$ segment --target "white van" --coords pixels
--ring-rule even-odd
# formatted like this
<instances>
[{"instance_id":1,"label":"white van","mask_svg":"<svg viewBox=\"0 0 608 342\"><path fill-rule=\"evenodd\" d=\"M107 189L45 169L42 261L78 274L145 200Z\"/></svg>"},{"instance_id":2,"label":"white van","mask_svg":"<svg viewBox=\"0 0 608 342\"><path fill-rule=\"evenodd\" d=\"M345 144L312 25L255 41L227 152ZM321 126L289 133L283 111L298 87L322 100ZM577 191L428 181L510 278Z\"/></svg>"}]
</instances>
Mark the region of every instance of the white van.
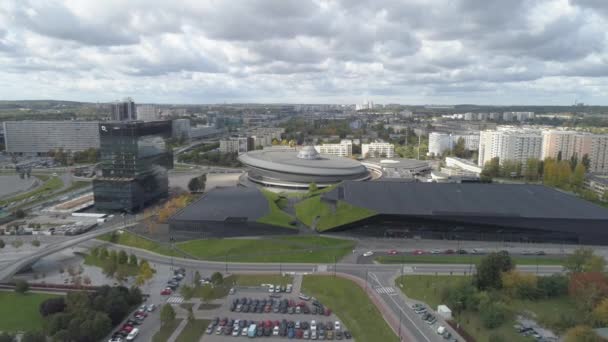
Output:
<instances>
[{"instance_id":1,"label":"white van","mask_svg":"<svg viewBox=\"0 0 608 342\"><path fill-rule=\"evenodd\" d=\"M437 329L437 334L442 335L444 334L446 330L444 326L439 326Z\"/></svg>"}]
</instances>

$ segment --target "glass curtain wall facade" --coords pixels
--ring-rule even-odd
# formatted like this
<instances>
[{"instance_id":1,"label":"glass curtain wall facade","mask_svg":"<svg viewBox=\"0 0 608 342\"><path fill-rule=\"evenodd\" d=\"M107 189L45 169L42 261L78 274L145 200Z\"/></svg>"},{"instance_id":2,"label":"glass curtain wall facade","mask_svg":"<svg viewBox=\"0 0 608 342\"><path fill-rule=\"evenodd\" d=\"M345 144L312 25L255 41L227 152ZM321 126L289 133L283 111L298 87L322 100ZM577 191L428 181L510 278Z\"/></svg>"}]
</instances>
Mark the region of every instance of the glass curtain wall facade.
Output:
<instances>
[{"instance_id":1,"label":"glass curtain wall facade","mask_svg":"<svg viewBox=\"0 0 608 342\"><path fill-rule=\"evenodd\" d=\"M100 136L100 148L102 176L94 180L94 195L96 208L103 210L114 210L131 212L143 209L146 204L168 195L168 170L173 168L173 157L171 151L165 146L165 139L171 136L171 121L157 121L155 122L145 122L103 123L99 124Z\"/></svg>"}]
</instances>

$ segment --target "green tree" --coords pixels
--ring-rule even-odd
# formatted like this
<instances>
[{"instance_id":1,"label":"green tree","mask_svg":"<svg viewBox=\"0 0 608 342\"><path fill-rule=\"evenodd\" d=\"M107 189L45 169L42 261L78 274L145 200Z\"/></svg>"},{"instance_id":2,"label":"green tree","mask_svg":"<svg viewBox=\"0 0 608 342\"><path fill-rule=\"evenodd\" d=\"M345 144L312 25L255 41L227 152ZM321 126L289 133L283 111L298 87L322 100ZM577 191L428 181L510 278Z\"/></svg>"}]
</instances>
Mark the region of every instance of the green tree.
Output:
<instances>
[{"instance_id":1,"label":"green tree","mask_svg":"<svg viewBox=\"0 0 608 342\"><path fill-rule=\"evenodd\" d=\"M539 166L540 162L538 159L534 158L530 158L526 160L526 165L524 173L525 180L530 181L537 181L539 178Z\"/></svg>"},{"instance_id":2,"label":"green tree","mask_svg":"<svg viewBox=\"0 0 608 342\"><path fill-rule=\"evenodd\" d=\"M32 240L31 243L31 245L35 247L39 247L41 245L40 241L36 239L37 240Z\"/></svg>"},{"instance_id":3,"label":"green tree","mask_svg":"<svg viewBox=\"0 0 608 342\"><path fill-rule=\"evenodd\" d=\"M109 257L109 253L106 247L101 247L99 254L99 258L103 260L107 259Z\"/></svg>"},{"instance_id":4,"label":"green tree","mask_svg":"<svg viewBox=\"0 0 608 342\"><path fill-rule=\"evenodd\" d=\"M195 177L189 180L188 187L189 191L194 192L198 192L200 188L201 187L199 178L197 177Z\"/></svg>"},{"instance_id":5,"label":"green tree","mask_svg":"<svg viewBox=\"0 0 608 342\"><path fill-rule=\"evenodd\" d=\"M316 183L313 182L309 184L309 190L308 188L309 195L311 195L315 192L318 191L318 187L317 187Z\"/></svg>"},{"instance_id":6,"label":"green tree","mask_svg":"<svg viewBox=\"0 0 608 342\"><path fill-rule=\"evenodd\" d=\"M132 266L137 266L138 264L138 260L136 255L134 254L130 254L129 257L129 264Z\"/></svg>"},{"instance_id":7,"label":"green tree","mask_svg":"<svg viewBox=\"0 0 608 342\"><path fill-rule=\"evenodd\" d=\"M492 302L480 308L479 316L480 316L483 326L488 329L493 329L499 327L507 318L510 313L508 307L504 304L500 302Z\"/></svg>"},{"instance_id":8,"label":"green tree","mask_svg":"<svg viewBox=\"0 0 608 342\"><path fill-rule=\"evenodd\" d=\"M200 275L199 271L196 271L193 277L193 282L195 287L197 287L200 285L201 277L201 273Z\"/></svg>"},{"instance_id":9,"label":"green tree","mask_svg":"<svg viewBox=\"0 0 608 342\"><path fill-rule=\"evenodd\" d=\"M569 188L571 183L572 171L570 167L569 162L563 160L558 163L558 178L556 186L563 188Z\"/></svg>"},{"instance_id":10,"label":"green tree","mask_svg":"<svg viewBox=\"0 0 608 342\"><path fill-rule=\"evenodd\" d=\"M581 161L587 172L589 170L590 166L590 160L588 154L584 154Z\"/></svg>"},{"instance_id":11,"label":"green tree","mask_svg":"<svg viewBox=\"0 0 608 342\"><path fill-rule=\"evenodd\" d=\"M28 331L22 336L21 341L22 342L46 342L46 336L40 332L34 332Z\"/></svg>"},{"instance_id":12,"label":"green tree","mask_svg":"<svg viewBox=\"0 0 608 342\"><path fill-rule=\"evenodd\" d=\"M118 252L117 254L116 250L112 250L111 249L109 258L111 263L115 265L119 264L118 263Z\"/></svg>"},{"instance_id":13,"label":"green tree","mask_svg":"<svg viewBox=\"0 0 608 342\"><path fill-rule=\"evenodd\" d=\"M194 289L192 286L184 285L182 287L181 285L180 292L181 294L185 300L189 300L193 297L194 293Z\"/></svg>"},{"instance_id":14,"label":"green tree","mask_svg":"<svg viewBox=\"0 0 608 342\"><path fill-rule=\"evenodd\" d=\"M496 157L487 162L486 162L483 168L481 173L481 177L483 181L487 181L499 176L500 172L500 161L498 157Z\"/></svg>"},{"instance_id":15,"label":"green tree","mask_svg":"<svg viewBox=\"0 0 608 342\"><path fill-rule=\"evenodd\" d=\"M470 156L470 152L466 149L466 146L464 138L460 137L457 141L452 150L453 155L460 158L467 158Z\"/></svg>"},{"instance_id":16,"label":"green tree","mask_svg":"<svg viewBox=\"0 0 608 342\"><path fill-rule=\"evenodd\" d=\"M14 212L14 216L18 219L20 219L25 218L26 214L24 210L20 209L18 209Z\"/></svg>"},{"instance_id":17,"label":"green tree","mask_svg":"<svg viewBox=\"0 0 608 342\"><path fill-rule=\"evenodd\" d=\"M477 268L477 272L475 276L475 281L477 288L481 290L492 289L500 289L502 285L501 273L507 272L513 269L514 265L511 258L507 252L499 252L497 253L492 253L482 259Z\"/></svg>"},{"instance_id":18,"label":"green tree","mask_svg":"<svg viewBox=\"0 0 608 342\"><path fill-rule=\"evenodd\" d=\"M15 292L22 294L25 294L29 289L29 284L27 281L19 279L15 283Z\"/></svg>"},{"instance_id":19,"label":"green tree","mask_svg":"<svg viewBox=\"0 0 608 342\"><path fill-rule=\"evenodd\" d=\"M154 270L149 264L146 260L141 260L137 276L135 282L137 286L141 286L143 285L151 279L154 275Z\"/></svg>"},{"instance_id":20,"label":"green tree","mask_svg":"<svg viewBox=\"0 0 608 342\"><path fill-rule=\"evenodd\" d=\"M223 275L219 272L214 272L211 277L211 282L216 285L221 285L223 282Z\"/></svg>"},{"instance_id":21,"label":"green tree","mask_svg":"<svg viewBox=\"0 0 608 342\"><path fill-rule=\"evenodd\" d=\"M575 189L580 189L583 185L586 170L582 163L578 163L580 164L577 164L574 170L574 172L572 176L572 184Z\"/></svg>"},{"instance_id":22,"label":"green tree","mask_svg":"<svg viewBox=\"0 0 608 342\"><path fill-rule=\"evenodd\" d=\"M595 255L591 248L579 248L568 256L564 262L564 267L567 271L571 273L590 272L603 272L605 268L606 264L605 260L603 257Z\"/></svg>"},{"instance_id":23,"label":"green tree","mask_svg":"<svg viewBox=\"0 0 608 342\"><path fill-rule=\"evenodd\" d=\"M604 326L608 325L608 298L604 298L594 309L593 312L593 316L596 321L601 323L603 327Z\"/></svg>"},{"instance_id":24,"label":"green tree","mask_svg":"<svg viewBox=\"0 0 608 342\"><path fill-rule=\"evenodd\" d=\"M4 248L5 247L5 243L1 238L0 240L0 249Z\"/></svg>"},{"instance_id":25,"label":"green tree","mask_svg":"<svg viewBox=\"0 0 608 342\"><path fill-rule=\"evenodd\" d=\"M162 308L160 314L161 325L165 325L174 321L175 319L175 312L173 308L170 304L164 304Z\"/></svg>"},{"instance_id":26,"label":"green tree","mask_svg":"<svg viewBox=\"0 0 608 342\"><path fill-rule=\"evenodd\" d=\"M117 259L118 264L123 265L127 264L128 260L128 256L127 254L124 250L120 250L118 254Z\"/></svg>"}]
</instances>

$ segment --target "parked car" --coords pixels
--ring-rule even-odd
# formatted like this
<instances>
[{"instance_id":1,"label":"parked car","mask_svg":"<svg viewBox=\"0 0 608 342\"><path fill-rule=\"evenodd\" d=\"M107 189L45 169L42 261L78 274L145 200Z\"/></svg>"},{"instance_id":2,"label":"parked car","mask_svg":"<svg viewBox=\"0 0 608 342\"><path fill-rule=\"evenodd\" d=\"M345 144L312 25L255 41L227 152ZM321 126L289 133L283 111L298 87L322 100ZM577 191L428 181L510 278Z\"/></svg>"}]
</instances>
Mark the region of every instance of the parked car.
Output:
<instances>
[{"instance_id":1,"label":"parked car","mask_svg":"<svg viewBox=\"0 0 608 342\"><path fill-rule=\"evenodd\" d=\"M387 252L389 253L387 254L392 255L397 255L398 253L398 251L393 249Z\"/></svg>"},{"instance_id":2,"label":"parked car","mask_svg":"<svg viewBox=\"0 0 608 342\"><path fill-rule=\"evenodd\" d=\"M135 328L127 335L126 339L127 341L131 341L136 340L134 339L138 336L139 330L140 329Z\"/></svg>"},{"instance_id":3,"label":"parked car","mask_svg":"<svg viewBox=\"0 0 608 342\"><path fill-rule=\"evenodd\" d=\"M417 249L419 250L415 250L411 253L414 255L421 255L425 253L423 250L421 250Z\"/></svg>"},{"instance_id":4,"label":"parked car","mask_svg":"<svg viewBox=\"0 0 608 342\"><path fill-rule=\"evenodd\" d=\"M171 295L173 291L171 290L173 289L166 287L168 288L163 289L160 293L162 295Z\"/></svg>"},{"instance_id":5,"label":"parked car","mask_svg":"<svg viewBox=\"0 0 608 342\"><path fill-rule=\"evenodd\" d=\"M364 255L362 256L367 257L371 256L375 253L372 251L368 251L362 254Z\"/></svg>"}]
</instances>

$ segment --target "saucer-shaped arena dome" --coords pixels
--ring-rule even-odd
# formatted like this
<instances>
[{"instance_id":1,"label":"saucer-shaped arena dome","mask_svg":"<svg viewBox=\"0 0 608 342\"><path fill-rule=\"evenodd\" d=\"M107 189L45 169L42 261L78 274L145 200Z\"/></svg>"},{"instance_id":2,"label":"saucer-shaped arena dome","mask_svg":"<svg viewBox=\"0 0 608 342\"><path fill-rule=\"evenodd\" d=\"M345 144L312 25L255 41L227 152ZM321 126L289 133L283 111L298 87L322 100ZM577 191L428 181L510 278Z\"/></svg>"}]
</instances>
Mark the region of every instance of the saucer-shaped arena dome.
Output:
<instances>
[{"instance_id":1,"label":"saucer-shaped arena dome","mask_svg":"<svg viewBox=\"0 0 608 342\"><path fill-rule=\"evenodd\" d=\"M305 189L313 182L320 188L335 184L345 180L366 180L370 178L369 172L360 162L348 158L319 154L313 146L305 146L299 150L288 148L273 148L248 152L239 156L240 162L247 166L248 170L247 178L251 181L266 186L299 189Z\"/></svg>"}]
</instances>

